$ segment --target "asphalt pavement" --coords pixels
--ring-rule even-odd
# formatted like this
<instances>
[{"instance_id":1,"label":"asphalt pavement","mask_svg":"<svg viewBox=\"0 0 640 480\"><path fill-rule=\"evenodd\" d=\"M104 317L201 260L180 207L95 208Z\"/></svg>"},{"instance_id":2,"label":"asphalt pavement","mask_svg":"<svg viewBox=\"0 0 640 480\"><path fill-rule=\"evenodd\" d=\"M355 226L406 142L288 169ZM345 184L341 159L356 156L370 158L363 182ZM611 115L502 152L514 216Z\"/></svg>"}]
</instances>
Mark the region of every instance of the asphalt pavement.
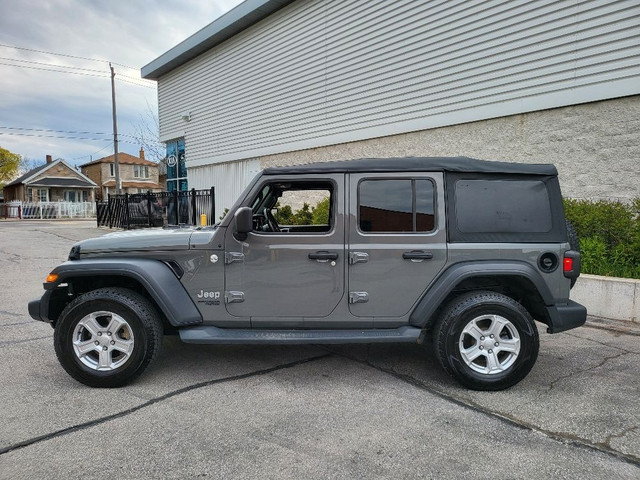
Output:
<instances>
[{"instance_id":1,"label":"asphalt pavement","mask_svg":"<svg viewBox=\"0 0 640 480\"><path fill-rule=\"evenodd\" d=\"M66 258L74 241L108 233L89 221L0 221L0 462L0 479L107 477L130 478L466 478L482 479L539 478L640 478L640 328L591 318L586 327L549 336L539 324L541 347L538 362L526 380L503 392L472 392L461 387L443 373L427 347L391 345L325 347L309 346L215 346L182 344L177 337L166 337L159 359L132 385L119 389L91 389L72 380L58 364L53 347L51 326L29 318L26 302L41 295L44 276Z\"/></svg>"}]
</instances>

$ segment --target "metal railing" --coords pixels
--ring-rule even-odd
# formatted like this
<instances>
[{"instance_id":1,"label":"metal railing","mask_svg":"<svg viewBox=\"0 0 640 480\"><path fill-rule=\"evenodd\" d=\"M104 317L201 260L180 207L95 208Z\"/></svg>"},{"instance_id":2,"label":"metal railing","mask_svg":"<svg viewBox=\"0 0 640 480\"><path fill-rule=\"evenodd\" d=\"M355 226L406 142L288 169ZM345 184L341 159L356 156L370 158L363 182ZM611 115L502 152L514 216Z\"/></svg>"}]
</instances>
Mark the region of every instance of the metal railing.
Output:
<instances>
[{"instance_id":1,"label":"metal railing","mask_svg":"<svg viewBox=\"0 0 640 480\"><path fill-rule=\"evenodd\" d=\"M6 218L37 219L43 219L72 218L82 219L91 218L96 216L96 205L92 202L12 202L3 206L2 212Z\"/></svg>"},{"instance_id":2,"label":"metal railing","mask_svg":"<svg viewBox=\"0 0 640 480\"><path fill-rule=\"evenodd\" d=\"M135 194L109 195L107 201L96 202L97 220L97 227L103 226L122 229L159 227L167 225L200 225L202 214L206 215L206 224L211 225L215 223L215 194L214 187L208 190L199 190L164 192L150 192Z\"/></svg>"}]
</instances>

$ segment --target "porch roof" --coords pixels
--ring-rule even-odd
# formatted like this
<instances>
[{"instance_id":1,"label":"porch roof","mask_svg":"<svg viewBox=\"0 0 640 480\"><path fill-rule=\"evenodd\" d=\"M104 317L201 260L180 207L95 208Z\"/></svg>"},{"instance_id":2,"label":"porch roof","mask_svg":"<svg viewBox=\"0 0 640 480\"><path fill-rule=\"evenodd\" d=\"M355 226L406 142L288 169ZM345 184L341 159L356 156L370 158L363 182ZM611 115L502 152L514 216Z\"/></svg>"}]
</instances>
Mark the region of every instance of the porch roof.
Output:
<instances>
[{"instance_id":1,"label":"porch roof","mask_svg":"<svg viewBox=\"0 0 640 480\"><path fill-rule=\"evenodd\" d=\"M27 183L26 186L56 187L73 188L83 188L92 189L96 187L88 182L78 178L60 178L50 177L48 178L44 178L37 180L32 183Z\"/></svg>"}]
</instances>

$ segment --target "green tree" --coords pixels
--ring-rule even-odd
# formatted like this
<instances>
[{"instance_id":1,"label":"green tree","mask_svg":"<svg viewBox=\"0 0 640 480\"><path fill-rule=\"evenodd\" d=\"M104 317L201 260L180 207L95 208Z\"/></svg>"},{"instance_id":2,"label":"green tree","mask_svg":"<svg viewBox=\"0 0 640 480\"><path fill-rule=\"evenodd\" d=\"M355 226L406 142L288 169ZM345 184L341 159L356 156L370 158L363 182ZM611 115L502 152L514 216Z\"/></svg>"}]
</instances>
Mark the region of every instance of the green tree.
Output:
<instances>
[{"instance_id":1,"label":"green tree","mask_svg":"<svg viewBox=\"0 0 640 480\"><path fill-rule=\"evenodd\" d=\"M282 205L278 202L275 207L277 210L274 217L278 225L294 225L294 215L292 209L290 205Z\"/></svg>"},{"instance_id":2,"label":"green tree","mask_svg":"<svg viewBox=\"0 0 640 480\"><path fill-rule=\"evenodd\" d=\"M292 224L299 225L312 225L312 212L308 203L304 202L302 208L295 212L294 217L294 223Z\"/></svg>"},{"instance_id":3,"label":"green tree","mask_svg":"<svg viewBox=\"0 0 640 480\"><path fill-rule=\"evenodd\" d=\"M1 147L0 148L0 185L4 185L5 183L9 182L17 175L21 160L21 156L13 153Z\"/></svg>"},{"instance_id":4,"label":"green tree","mask_svg":"<svg viewBox=\"0 0 640 480\"><path fill-rule=\"evenodd\" d=\"M315 225L329 225L330 198L328 197L319 202L312 210L312 223Z\"/></svg>"}]
</instances>

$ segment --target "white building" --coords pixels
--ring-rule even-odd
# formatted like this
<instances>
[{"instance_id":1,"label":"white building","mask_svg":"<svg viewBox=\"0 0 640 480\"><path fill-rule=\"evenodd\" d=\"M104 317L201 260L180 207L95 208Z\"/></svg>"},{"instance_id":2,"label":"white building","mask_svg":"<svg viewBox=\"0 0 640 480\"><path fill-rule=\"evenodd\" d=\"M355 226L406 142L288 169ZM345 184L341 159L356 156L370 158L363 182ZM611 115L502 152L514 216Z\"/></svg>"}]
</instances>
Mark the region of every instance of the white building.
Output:
<instances>
[{"instance_id":1,"label":"white building","mask_svg":"<svg viewBox=\"0 0 640 480\"><path fill-rule=\"evenodd\" d=\"M525 2L505 0L247 0L141 69L144 78L158 80L160 137L179 159L181 145L185 149L189 188L216 188L218 210L230 206L247 181L259 170L267 166L364 157L416 156L469 156L484 159L557 164L565 196L629 199L640 194L640 3L636 0L537 0Z\"/></svg>"}]
</instances>

